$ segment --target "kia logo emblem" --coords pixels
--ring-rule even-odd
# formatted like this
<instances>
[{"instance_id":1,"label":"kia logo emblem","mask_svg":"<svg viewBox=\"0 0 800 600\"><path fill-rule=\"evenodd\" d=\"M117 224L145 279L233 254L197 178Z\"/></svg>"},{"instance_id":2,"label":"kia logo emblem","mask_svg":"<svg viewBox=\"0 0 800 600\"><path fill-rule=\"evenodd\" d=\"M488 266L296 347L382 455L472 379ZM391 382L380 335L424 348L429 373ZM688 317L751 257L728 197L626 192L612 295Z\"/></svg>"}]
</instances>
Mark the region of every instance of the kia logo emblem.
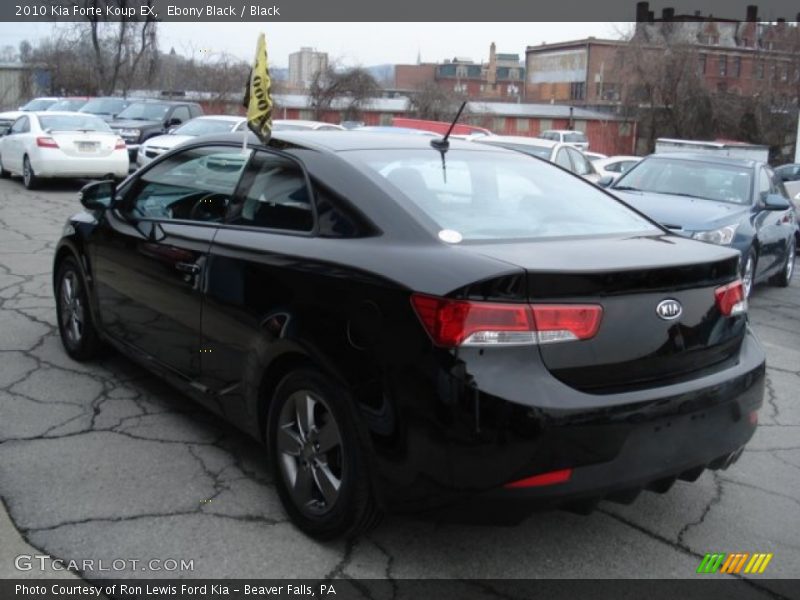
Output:
<instances>
[{"instance_id":1,"label":"kia logo emblem","mask_svg":"<svg viewBox=\"0 0 800 600\"><path fill-rule=\"evenodd\" d=\"M682 313L682 305L677 300L671 299L666 299L659 303L656 308L656 313L661 319L668 320L673 320L679 317Z\"/></svg>"}]
</instances>

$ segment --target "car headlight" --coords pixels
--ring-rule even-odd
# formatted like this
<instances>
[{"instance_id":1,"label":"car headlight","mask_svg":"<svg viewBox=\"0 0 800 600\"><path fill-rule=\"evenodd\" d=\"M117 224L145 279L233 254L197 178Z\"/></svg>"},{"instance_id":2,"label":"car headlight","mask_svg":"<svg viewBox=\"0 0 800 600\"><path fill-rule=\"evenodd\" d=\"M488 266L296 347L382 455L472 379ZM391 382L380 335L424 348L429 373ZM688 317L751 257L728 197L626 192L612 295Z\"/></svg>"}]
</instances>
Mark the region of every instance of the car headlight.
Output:
<instances>
[{"instance_id":1,"label":"car headlight","mask_svg":"<svg viewBox=\"0 0 800 600\"><path fill-rule=\"evenodd\" d=\"M695 232L692 236L693 239L709 243L720 245L730 245L734 238L738 225L729 225L713 230Z\"/></svg>"},{"instance_id":2,"label":"car headlight","mask_svg":"<svg viewBox=\"0 0 800 600\"><path fill-rule=\"evenodd\" d=\"M138 138L141 132L139 129L120 129L118 133L124 137L131 137Z\"/></svg>"}]
</instances>

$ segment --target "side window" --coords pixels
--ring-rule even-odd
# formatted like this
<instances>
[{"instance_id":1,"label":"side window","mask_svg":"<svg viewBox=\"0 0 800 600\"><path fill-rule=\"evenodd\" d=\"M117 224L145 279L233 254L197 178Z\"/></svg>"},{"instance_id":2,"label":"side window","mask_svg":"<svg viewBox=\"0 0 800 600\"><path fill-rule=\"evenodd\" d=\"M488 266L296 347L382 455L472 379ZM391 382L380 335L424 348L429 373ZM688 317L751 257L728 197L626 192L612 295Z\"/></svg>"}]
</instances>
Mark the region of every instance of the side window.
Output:
<instances>
[{"instance_id":1,"label":"side window","mask_svg":"<svg viewBox=\"0 0 800 600\"><path fill-rule=\"evenodd\" d=\"M191 118L202 115L202 111L198 105L194 104L193 104L188 107L190 108L189 109L191 114Z\"/></svg>"},{"instance_id":2,"label":"side window","mask_svg":"<svg viewBox=\"0 0 800 600\"><path fill-rule=\"evenodd\" d=\"M781 178L773 171L770 169L768 169L768 173L772 181L772 186L771 193L779 194L787 198L789 197L788 193Z\"/></svg>"},{"instance_id":3,"label":"side window","mask_svg":"<svg viewBox=\"0 0 800 600\"><path fill-rule=\"evenodd\" d=\"M617 173L621 172L623 163L617 162L615 163L611 163L606 165L604 168L605 171Z\"/></svg>"},{"instance_id":4,"label":"side window","mask_svg":"<svg viewBox=\"0 0 800 600\"><path fill-rule=\"evenodd\" d=\"M185 123L186 121L190 120L191 116L188 107L184 106L178 106L172 113L171 119L178 119L181 123Z\"/></svg>"},{"instance_id":5,"label":"side window","mask_svg":"<svg viewBox=\"0 0 800 600\"><path fill-rule=\"evenodd\" d=\"M28 117L23 116L18 119L13 125L10 132L12 134L26 133L30 130L29 125L29 121Z\"/></svg>"},{"instance_id":6,"label":"side window","mask_svg":"<svg viewBox=\"0 0 800 600\"><path fill-rule=\"evenodd\" d=\"M300 232L308 232L313 229L314 221L311 198L303 172L296 163L284 157L264 152L258 152L248 168L243 182L244 198L229 222L236 224Z\"/></svg>"},{"instance_id":7,"label":"side window","mask_svg":"<svg viewBox=\"0 0 800 600\"><path fill-rule=\"evenodd\" d=\"M569 157L567 153L566 148L561 148L558 152L555 159L555 163L560 166L571 171L574 170Z\"/></svg>"},{"instance_id":8,"label":"side window","mask_svg":"<svg viewBox=\"0 0 800 600\"><path fill-rule=\"evenodd\" d=\"M593 173L593 169L589 162L582 153L570 147L566 149L570 154L574 167L574 172L581 176Z\"/></svg>"},{"instance_id":9,"label":"side window","mask_svg":"<svg viewBox=\"0 0 800 600\"><path fill-rule=\"evenodd\" d=\"M631 169L638 162L634 161L626 161L619 163L619 172L624 173Z\"/></svg>"},{"instance_id":10,"label":"side window","mask_svg":"<svg viewBox=\"0 0 800 600\"><path fill-rule=\"evenodd\" d=\"M770 178L764 168L759 169L758 186L758 195L759 199L763 202L766 196L770 193L772 186Z\"/></svg>"},{"instance_id":11,"label":"side window","mask_svg":"<svg viewBox=\"0 0 800 600\"><path fill-rule=\"evenodd\" d=\"M242 172L249 156L238 149L210 146L185 150L156 165L141 176L134 184L125 202L134 217L152 219L177 219L207 222L219 222L223 220Z\"/></svg>"},{"instance_id":12,"label":"side window","mask_svg":"<svg viewBox=\"0 0 800 600\"><path fill-rule=\"evenodd\" d=\"M318 233L320 237L347 238L360 237L369 233L369 228L364 224L362 219L351 213L343 206L344 202L333 192L315 182L314 188L317 211Z\"/></svg>"}]
</instances>

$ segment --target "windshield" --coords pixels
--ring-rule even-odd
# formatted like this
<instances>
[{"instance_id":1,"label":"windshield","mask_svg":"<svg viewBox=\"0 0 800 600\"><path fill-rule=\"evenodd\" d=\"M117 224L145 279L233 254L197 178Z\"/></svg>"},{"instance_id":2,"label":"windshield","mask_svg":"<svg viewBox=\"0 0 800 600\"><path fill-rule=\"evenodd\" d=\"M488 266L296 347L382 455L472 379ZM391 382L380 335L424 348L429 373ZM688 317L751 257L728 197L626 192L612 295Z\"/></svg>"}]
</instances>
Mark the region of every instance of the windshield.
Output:
<instances>
[{"instance_id":1,"label":"windshield","mask_svg":"<svg viewBox=\"0 0 800 600\"><path fill-rule=\"evenodd\" d=\"M110 98L108 99L96 99L88 101L79 111L93 114L115 115L121 111L128 104L127 100Z\"/></svg>"},{"instance_id":2,"label":"windshield","mask_svg":"<svg viewBox=\"0 0 800 600\"><path fill-rule=\"evenodd\" d=\"M620 178L613 188L623 190L635 190L663 194L673 194L738 204L749 204L751 200L752 184L752 169L745 166L727 165L697 160L689 160L664 157L651 157L640 162Z\"/></svg>"},{"instance_id":3,"label":"windshield","mask_svg":"<svg viewBox=\"0 0 800 600\"><path fill-rule=\"evenodd\" d=\"M117 118L121 120L127 119L136 120L148 120L159 121L164 119L169 109L169 105L160 103L135 103L130 105L118 114Z\"/></svg>"},{"instance_id":4,"label":"windshield","mask_svg":"<svg viewBox=\"0 0 800 600\"><path fill-rule=\"evenodd\" d=\"M40 98L38 99L34 99L22 106L20 110L25 111L41 111L45 110L58 100L52 99L44 99Z\"/></svg>"},{"instance_id":5,"label":"windshield","mask_svg":"<svg viewBox=\"0 0 800 600\"><path fill-rule=\"evenodd\" d=\"M50 106L46 109L48 112L63 111L67 112L72 111L76 111L80 109L85 103L86 105L86 100L81 100L73 99L71 100L62 100L55 103Z\"/></svg>"},{"instance_id":6,"label":"windshield","mask_svg":"<svg viewBox=\"0 0 800 600\"><path fill-rule=\"evenodd\" d=\"M195 136L227 132L231 132L238 123L230 120L210 119L194 119L177 128L173 133L180 135Z\"/></svg>"},{"instance_id":7,"label":"windshield","mask_svg":"<svg viewBox=\"0 0 800 600\"><path fill-rule=\"evenodd\" d=\"M443 170L441 154L433 149L356 151L346 153L401 193L407 210L414 214L421 210L434 224L437 233L447 229L447 238L459 240L504 240L567 236L645 233L658 233L662 230L597 188L547 163L519 154L477 150L449 150L445 156L447 170Z\"/></svg>"},{"instance_id":8,"label":"windshield","mask_svg":"<svg viewBox=\"0 0 800 600\"><path fill-rule=\"evenodd\" d=\"M495 142L487 140L475 140L479 143L483 143L489 145L495 145L525 153L526 154L549 160L552 148L544 146L539 146L528 144L520 144L501 142Z\"/></svg>"},{"instance_id":9,"label":"windshield","mask_svg":"<svg viewBox=\"0 0 800 600\"><path fill-rule=\"evenodd\" d=\"M39 120L41 128L46 131L84 131L111 132L110 126L102 120L92 115L79 115L64 115L40 116Z\"/></svg>"}]
</instances>

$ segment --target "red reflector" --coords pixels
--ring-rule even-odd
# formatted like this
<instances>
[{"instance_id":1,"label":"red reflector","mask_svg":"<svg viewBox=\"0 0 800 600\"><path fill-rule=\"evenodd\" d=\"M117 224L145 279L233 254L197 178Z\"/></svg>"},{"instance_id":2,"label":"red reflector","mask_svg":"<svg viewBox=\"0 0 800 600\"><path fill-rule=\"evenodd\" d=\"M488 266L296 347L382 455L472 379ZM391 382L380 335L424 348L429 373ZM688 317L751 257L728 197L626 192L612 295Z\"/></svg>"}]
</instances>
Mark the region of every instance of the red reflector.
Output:
<instances>
[{"instance_id":1,"label":"red reflector","mask_svg":"<svg viewBox=\"0 0 800 600\"><path fill-rule=\"evenodd\" d=\"M719 287L715 289L715 296L716 304L723 316L730 316L744 313L747 309L747 304L744 295L744 288L741 280L737 280L729 284Z\"/></svg>"},{"instance_id":2,"label":"red reflector","mask_svg":"<svg viewBox=\"0 0 800 600\"><path fill-rule=\"evenodd\" d=\"M425 329L437 345L448 347L458 346L473 334L481 331L504 332L533 332L532 317L529 304L505 304L464 301L413 294L412 303Z\"/></svg>"},{"instance_id":3,"label":"red reflector","mask_svg":"<svg viewBox=\"0 0 800 600\"><path fill-rule=\"evenodd\" d=\"M542 332L568 332L578 339L588 339L594 337L599 328L602 316L602 307L598 305L544 305L534 304L533 308L534 320L537 331Z\"/></svg>"},{"instance_id":4,"label":"red reflector","mask_svg":"<svg viewBox=\"0 0 800 600\"><path fill-rule=\"evenodd\" d=\"M751 425L757 425L758 423L758 412L756 411L751 411L748 416L748 420Z\"/></svg>"},{"instance_id":5,"label":"red reflector","mask_svg":"<svg viewBox=\"0 0 800 600\"><path fill-rule=\"evenodd\" d=\"M552 485L566 482L570 480L573 469L563 469L532 476L506 484L504 487L510 489L537 487Z\"/></svg>"},{"instance_id":6,"label":"red reflector","mask_svg":"<svg viewBox=\"0 0 800 600\"><path fill-rule=\"evenodd\" d=\"M49 148L57 148L59 147L57 143L53 138L49 137L37 137L36 142L38 147Z\"/></svg>"}]
</instances>

